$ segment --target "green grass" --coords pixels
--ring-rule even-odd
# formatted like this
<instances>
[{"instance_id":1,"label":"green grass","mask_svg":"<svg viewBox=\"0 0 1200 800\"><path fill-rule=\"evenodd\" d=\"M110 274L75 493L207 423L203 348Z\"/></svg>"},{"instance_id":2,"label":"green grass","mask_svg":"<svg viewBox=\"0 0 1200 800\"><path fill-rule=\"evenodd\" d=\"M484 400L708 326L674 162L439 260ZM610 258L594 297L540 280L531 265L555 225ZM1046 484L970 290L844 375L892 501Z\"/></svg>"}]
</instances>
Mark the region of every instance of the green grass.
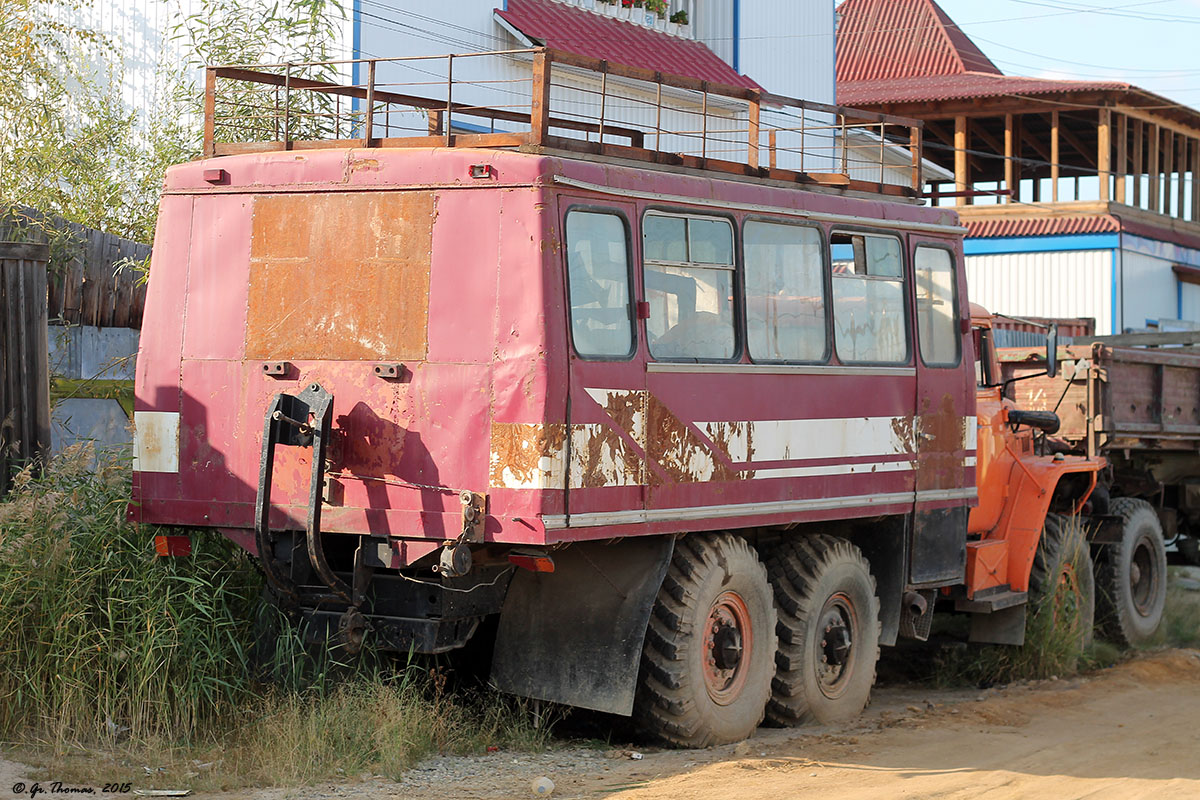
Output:
<instances>
[{"instance_id":1,"label":"green grass","mask_svg":"<svg viewBox=\"0 0 1200 800\"><path fill-rule=\"evenodd\" d=\"M1168 567L1168 585L1166 605L1163 622L1159 630L1148 646L1153 647L1169 647L1200 648L1200 591L1183 587L1177 580L1182 577L1183 567Z\"/></svg>"},{"instance_id":2,"label":"green grass","mask_svg":"<svg viewBox=\"0 0 1200 800\"><path fill-rule=\"evenodd\" d=\"M165 783L206 788L305 783L336 775L368 772L395 777L425 756L441 752L481 752L490 745L527 749L544 747L548 732L534 726L524 704L489 690L449 694L441 672L369 651L350 666L303 643L294 629L283 626L271 672L283 679L261 684L250 654L262 582L249 556L213 532L192 532L193 556L161 559L153 555L154 530L126 522L130 465L102 454L95 471L91 449L79 447L62 454L40 479L19 473L13 493L0 506L0 740L20 750L23 758L55 765L56 775L95 775L93 760L103 755L122 774L142 785Z\"/></svg>"}]
</instances>

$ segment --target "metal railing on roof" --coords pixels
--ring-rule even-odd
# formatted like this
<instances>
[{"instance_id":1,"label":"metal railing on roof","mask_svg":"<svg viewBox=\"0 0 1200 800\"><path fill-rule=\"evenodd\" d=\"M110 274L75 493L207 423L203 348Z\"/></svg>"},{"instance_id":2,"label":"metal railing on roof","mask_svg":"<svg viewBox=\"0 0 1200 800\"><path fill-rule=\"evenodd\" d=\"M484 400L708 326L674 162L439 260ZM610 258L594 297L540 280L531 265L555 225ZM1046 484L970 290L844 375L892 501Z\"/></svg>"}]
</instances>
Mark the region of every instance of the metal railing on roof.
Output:
<instances>
[{"instance_id":1,"label":"metal railing on roof","mask_svg":"<svg viewBox=\"0 0 1200 800\"><path fill-rule=\"evenodd\" d=\"M922 125L921 121L787 97L752 88L726 85L625 66L546 48L260 66L214 66L206 69L204 149L205 156L329 147L448 147L543 148L811 184L848 187L894 195L919 196L922 186Z\"/></svg>"}]
</instances>

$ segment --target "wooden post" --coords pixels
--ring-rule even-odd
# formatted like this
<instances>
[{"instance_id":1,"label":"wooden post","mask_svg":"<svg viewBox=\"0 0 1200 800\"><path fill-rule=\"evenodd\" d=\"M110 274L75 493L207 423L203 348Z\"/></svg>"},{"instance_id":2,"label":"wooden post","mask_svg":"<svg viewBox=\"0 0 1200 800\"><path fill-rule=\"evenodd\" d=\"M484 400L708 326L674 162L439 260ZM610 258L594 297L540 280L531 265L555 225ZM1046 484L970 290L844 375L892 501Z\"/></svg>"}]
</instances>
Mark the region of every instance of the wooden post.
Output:
<instances>
[{"instance_id":1,"label":"wooden post","mask_svg":"<svg viewBox=\"0 0 1200 800\"><path fill-rule=\"evenodd\" d=\"M1170 217L1172 204L1172 184L1174 169L1174 133L1166 128L1163 132L1163 187L1160 212Z\"/></svg>"},{"instance_id":2,"label":"wooden post","mask_svg":"<svg viewBox=\"0 0 1200 800\"><path fill-rule=\"evenodd\" d=\"M759 166L760 124L760 112L759 93L755 92L749 102L749 130L748 153L748 164L752 169L757 170Z\"/></svg>"},{"instance_id":3,"label":"wooden post","mask_svg":"<svg viewBox=\"0 0 1200 800\"><path fill-rule=\"evenodd\" d=\"M1144 124L1142 120L1135 120L1134 133L1133 168L1134 174L1133 197L1133 206L1140 208L1142 204L1142 176L1144 172L1144 153L1145 149L1144 134Z\"/></svg>"},{"instance_id":4,"label":"wooden post","mask_svg":"<svg viewBox=\"0 0 1200 800\"><path fill-rule=\"evenodd\" d=\"M1014 121L1013 114L1009 113L1005 115L1004 150L1004 177L1005 189L1011 193L1003 197L1003 202L1010 203L1014 201L1014 176L1015 172L1014 155Z\"/></svg>"},{"instance_id":5,"label":"wooden post","mask_svg":"<svg viewBox=\"0 0 1200 800\"><path fill-rule=\"evenodd\" d=\"M1097 169L1099 180L1099 201L1108 203L1111 199L1111 189L1110 185L1112 144L1111 135L1111 113L1109 108L1101 108L1099 112L1097 158ZM1075 194L1078 201L1078 187Z\"/></svg>"},{"instance_id":6,"label":"wooden post","mask_svg":"<svg viewBox=\"0 0 1200 800\"><path fill-rule=\"evenodd\" d=\"M44 462L50 450L50 423L47 326L48 316L47 285L47 263L50 248L44 244L0 242L0 418L4 423L0 428L0 496L7 490L11 457L20 462Z\"/></svg>"},{"instance_id":7,"label":"wooden post","mask_svg":"<svg viewBox=\"0 0 1200 800\"><path fill-rule=\"evenodd\" d=\"M1187 192L1186 179L1188 168L1189 139L1182 135L1177 136L1179 151L1177 163L1177 210L1175 216L1181 220L1187 219L1186 210Z\"/></svg>"},{"instance_id":8,"label":"wooden post","mask_svg":"<svg viewBox=\"0 0 1200 800\"><path fill-rule=\"evenodd\" d=\"M777 136L778 130L772 127L768 134L769 160L769 166L773 171L777 166ZM801 172L804 170L801 167Z\"/></svg>"},{"instance_id":9,"label":"wooden post","mask_svg":"<svg viewBox=\"0 0 1200 800\"><path fill-rule=\"evenodd\" d=\"M210 67L205 69L204 118L203 141L203 154L209 158L215 155L215 112L216 72L214 68Z\"/></svg>"},{"instance_id":10,"label":"wooden post","mask_svg":"<svg viewBox=\"0 0 1200 800\"><path fill-rule=\"evenodd\" d=\"M1196 222L1200 222L1200 138L1193 140L1192 147L1193 152L1191 172L1192 182L1192 194L1191 221Z\"/></svg>"},{"instance_id":11,"label":"wooden post","mask_svg":"<svg viewBox=\"0 0 1200 800\"><path fill-rule=\"evenodd\" d=\"M1147 131L1148 147L1149 148L1147 169L1148 185L1148 209L1152 211L1158 211L1160 194L1159 187L1161 177L1160 173L1159 146L1161 137L1159 127L1154 124L1150 124Z\"/></svg>"},{"instance_id":12,"label":"wooden post","mask_svg":"<svg viewBox=\"0 0 1200 800\"><path fill-rule=\"evenodd\" d=\"M1054 110L1051 114L1051 200L1056 203L1059 199L1060 155L1060 118L1058 110Z\"/></svg>"},{"instance_id":13,"label":"wooden post","mask_svg":"<svg viewBox=\"0 0 1200 800\"><path fill-rule=\"evenodd\" d=\"M964 116L956 116L955 121L954 146L955 150L954 160L955 192L962 193L967 192L969 182L967 150L968 146L968 119ZM964 194L960 194L956 199L956 206L965 206L967 199Z\"/></svg>"},{"instance_id":14,"label":"wooden post","mask_svg":"<svg viewBox=\"0 0 1200 800\"><path fill-rule=\"evenodd\" d=\"M364 146L370 147L373 139L374 95L375 81L376 61L372 59L368 64L366 94L366 113L364 125Z\"/></svg>"},{"instance_id":15,"label":"wooden post","mask_svg":"<svg viewBox=\"0 0 1200 800\"><path fill-rule=\"evenodd\" d=\"M919 194L922 192L924 183L922 173L922 162L923 158L922 149L922 129L918 126L911 126L910 131L910 140L909 145L911 160L911 181L912 189Z\"/></svg>"},{"instance_id":16,"label":"wooden post","mask_svg":"<svg viewBox=\"0 0 1200 800\"><path fill-rule=\"evenodd\" d=\"M1128 169L1128 117L1122 113L1118 118L1117 151L1117 157L1115 167L1116 176L1115 185L1115 201L1122 204L1126 204L1126 176Z\"/></svg>"},{"instance_id":17,"label":"wooden post","mask_svg":"<svg viewBox=\"0 0 1200 800\"><path fill-rule=\"evenodd\" d=\"M551 76L552 60L546 52L542 50L534 54L532 85L531 120L531 131L533 143L539 145L544 145L548 134L549 124Z\"/></svg>"}]
</instances>

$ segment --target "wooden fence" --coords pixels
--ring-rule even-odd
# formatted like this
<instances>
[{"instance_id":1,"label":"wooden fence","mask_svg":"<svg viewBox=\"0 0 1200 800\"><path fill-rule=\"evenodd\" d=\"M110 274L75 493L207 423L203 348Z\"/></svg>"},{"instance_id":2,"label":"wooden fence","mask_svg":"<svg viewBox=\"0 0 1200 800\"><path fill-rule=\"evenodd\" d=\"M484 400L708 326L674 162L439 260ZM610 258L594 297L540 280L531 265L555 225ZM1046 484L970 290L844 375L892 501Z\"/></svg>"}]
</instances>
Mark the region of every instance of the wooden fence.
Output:
<instances>
[{"instance_id":1,"label":"wooden fence","mask_svg":"<svg viewBox=\"0 0 1200 800\"><path fill-rule=\"evenodd\" d=\"M48 318L54 322L102 327L127 327L140 329L145 302L146 286L134 264L147 263L151 250L150 246L26 209L17 209L16 217L36 224L0 223L0 239L19 239L46 244L48 238L43 229L50 228L67 235L57 237L51 250L48 284Z\"/></svg>"},{"instance_id":2,"label":"wooden fence","mask_svg":"<svg viewBox=\"0 0 1200 800\"><path fill-rule=\"evenodd\" d=\"M47 316L47 267L49 248L46 244L0 242L0 497L8 490L12 470L19 465L48 456L51 441L48 369Z\"/></svg>"}]
</instances>

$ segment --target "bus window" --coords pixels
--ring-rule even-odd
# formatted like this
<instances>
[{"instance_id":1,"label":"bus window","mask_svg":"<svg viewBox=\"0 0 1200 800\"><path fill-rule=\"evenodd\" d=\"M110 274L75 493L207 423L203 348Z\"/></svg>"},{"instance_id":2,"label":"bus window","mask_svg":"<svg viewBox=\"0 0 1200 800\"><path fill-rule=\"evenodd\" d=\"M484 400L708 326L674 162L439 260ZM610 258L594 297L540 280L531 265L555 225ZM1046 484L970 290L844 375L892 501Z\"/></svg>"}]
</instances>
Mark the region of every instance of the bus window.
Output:
<instances>
[{"instance_id":1,"label":"bus window","mask_svg":"<svg viewBox=\"0 0 1200 800\"><path fill-rule=\"evenodd\" d=\"M955 303L955 276L952 253L942 248L920 246L916 248L914 267L916 290L918 342L922 360L928 366L956 366L959 361L960 340Z\"/></svg>"},{"instance_id":2,"label":"bus window","mask_svg":"<svg viewBox=\"0 0 1200 800\"><path fill-rule=\"evenodd\" d=\"M643 246L646 297L650 305L647 333L650 354L656 358L706 360L727 360L736 354L733 300L734 270L732 225L725 219L673 215L652 211L643 219Z\"/></svg>"},{"instance_id":3,"label":"bus window","mask_svg":"<svg viewBox=\"0 0 1200 800\"><path fill-rule=\"evenodd\" d=\"M582 357L609 358L627 358L633 351L633 316L631 312L627 233L624 221L617 214L585 211L570 211L567 216L565 229L567 245L568 285L572 339L577 353Z\"/></svg>"},{"instance_id":4,"label":"bus window","mask_svg":"<svg viewBox=\"0 0 1200 800\"><path fill-rule=\"evenodd\" d=\"M789 224L749 221L743 227L743 244L745 256L745 296L748 345L752 359L764 361L824 361L827 353L827 335L825 313L824 260L821 234L816 228Z\"/></svg>"},{"instance_id":5,"label":"bus window","mask_svg":"<svg viewBox=\"0 0 1200 800\"><path fill-rule=\"evenodd\" d=\"M901 243L896 237L864 234L834 233L831 237L831 251L835 341L838 358L845 363L907 363L909 350L904 303L904 287Z\"/></svg>"}]
</instances>

